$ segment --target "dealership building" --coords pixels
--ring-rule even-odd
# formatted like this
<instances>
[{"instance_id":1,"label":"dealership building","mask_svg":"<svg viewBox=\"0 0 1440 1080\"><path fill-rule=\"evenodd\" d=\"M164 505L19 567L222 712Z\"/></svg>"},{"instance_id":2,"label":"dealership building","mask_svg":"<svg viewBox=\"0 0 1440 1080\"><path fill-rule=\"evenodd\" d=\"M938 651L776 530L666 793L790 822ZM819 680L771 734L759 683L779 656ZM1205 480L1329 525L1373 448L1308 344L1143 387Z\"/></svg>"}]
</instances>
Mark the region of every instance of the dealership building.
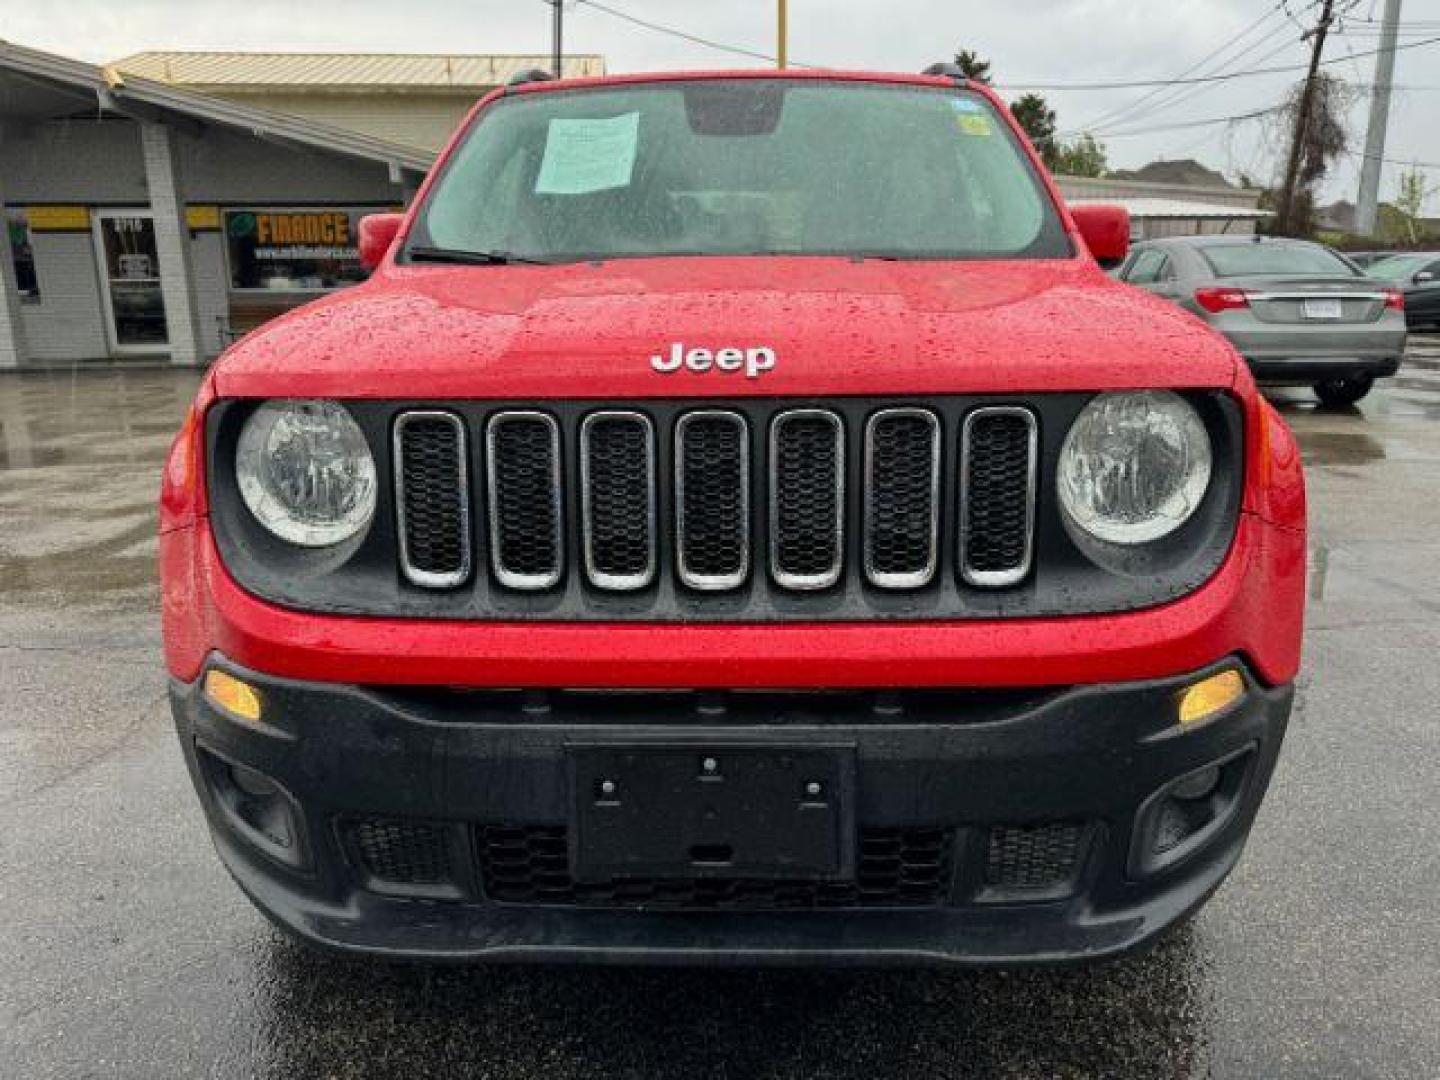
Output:
<instances>
[{"instance_id":1,"label":"dealership building","mask_svg":"<svg viewBox=\"0 0 1440 1080\"><path fill-rule=\"evenodd\" d=\"M401 206L412 196L443 139L477 99L521 70L547 65L545 57L197 54L147 53L101 67L0 41L0 367L41 367L92 361L138 360L202 365L238 335L279 313L362 278L356 243L360 216ZM603 73L599 57L568 58L567 76Z\"/></svg>"},{"instance_id":2,"label":"dealership building","mask_svg":"<svg viewBox=\"0 0 1440 1080\"><path fill-rule=\"evenodd\" d=\"M406 204L447 136L477 99L523 70L549 66L545 56L146 52L100 66L0 42L0 365L0 369L122 361L205 364L239 335L284 311L363 278L355 240L360 216ZM1135 237L1190 231L1250 231L1265 212L1255 210L1257 191L1060 177L1061 190L1073 201L1116 201L1130 207ZM580 54L566 58L566 76L603 75L603 58Z\"/></svg>"}]
</instances>

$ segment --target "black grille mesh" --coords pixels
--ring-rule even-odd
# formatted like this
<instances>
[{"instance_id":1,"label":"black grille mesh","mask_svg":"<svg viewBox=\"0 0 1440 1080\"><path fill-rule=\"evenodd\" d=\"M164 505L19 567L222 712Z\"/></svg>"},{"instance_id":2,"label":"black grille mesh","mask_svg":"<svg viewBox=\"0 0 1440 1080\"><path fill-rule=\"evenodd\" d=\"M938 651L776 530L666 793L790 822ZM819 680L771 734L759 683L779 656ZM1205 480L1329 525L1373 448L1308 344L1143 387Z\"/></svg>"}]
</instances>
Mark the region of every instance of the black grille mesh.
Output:
<instances>
[{"instance_id":1,"label":"black grille mesh","mask_svg":"<svg viewBox=\"0 0 1440 1080\"><path fill-rule=\"evenodd\" d=\"M838 574L841 556L842 533L839 523L841 492L837 489L841 479L843 445L837 437L839 419L818 414L779 418L775 423L772 492L774 549L772 553L776 575L798 578L821 578Z\"/></svg>"},{"instance_id":2,"label":"black grille mesh","mask_svg":"<svg viewBox=\"0 0 1440 1080\"><path fill-rule=\"evenodd\" d=\"M1027 415L1011 412L977 415L969 425L968 468L964 479L968 502L968 520L963 541L965 567L970 570L990 574L1022 569L1028 559L1030 502L1029 479L1032 421Z\"/></svg>"},{"instance_id":3,"label":"black grille mesh","mask_svg":"<svg viewBox=\"0 0 1440 1080\"><path fill-rule=\"evenodd\" d=\"M988 886L1009 890L1050 890L1070 882L1075 875L1085 833L1083 823L1061 823L1000 827L991 829L987 853L985 879Z\"/></svg>"},{"instance_id":4,"label":"black grille mesh","mask_svg":"<svg viewBox=\"0 0 1440 1080\"><path fill-rule=\"evenodd\" d=\"M389 884L412 885L440 885L452 882L452 871L448 833L444 825L383 818L370 818L349 823L348 828L354 849L362 866L376 880Z\"/></svg>"},{"instance_id":5,"label":"black grille mesh","mask_svg":"<svg viewBox=\"0 0 1440 1080\"><path fill-rule=\"evenodd\" d=\"M467 566L470 540L465 510L462 430L454 419L421 416L406 418L399 429L399 446L406 561L409 567L424 574L452 576L461 574Z\"/></svg>"},{"instance_id":6,"label":"black grille mesh","mask_svg":"<svg viewBox=\"0 0 1440 1080\"><path fill-rule=\"evenodd\" d=\"M746 429L740 417L700 416L686 421L680 443L678 467L682 484L680 536L685 571L692 575L717 578L742 575L747 565L747 502Z\"/></svg>"},{"instance_id":7,"label":"black grille mesh","mask_svg":"<svg viewBox=\"0 0 1440 1080\"><path fill-rule=\"evenodd\" d=\"M870 571L877 575L922 579L928 577L936 557L934 549L939 510L936 487L938 429L934 419L914 412L879 416L871 424L868 448L870 464L866 497L868 517L866 543Z\"/></svg>"},{"instance_id":8,"label":"black grille mesh","mask_svg":"<svg viewBox=\"0 0 1440 1080\"><path fill-rule=\"evenodd\" d=\"M505 903L566 906L713 909L784 909L940 906L948 901L953 845L951 831L943 829L866 829L861 831L857 876L852 880L803 880L785 881L731 878L628 878L599 882L576 882L570 877L566 828L555 827L489 826L477 830L477 850L487 897Z\"/></svg>"},{"instance_id":9,"label":"black grille mesh","mask_svg":"<svg viewBox=\"0 0 1440 1080\"><path fill-rule=\"evenodd\" d=\"M492 422L490 451L492 522L497 570L504 574L543 577L559 575L560 563L559 515L555 476L556 462L555 432L548 420L538 417L514 416Z\"/></svg>"},{"instance_id":10,"label":"black grille mesh","mask_svg":"<svg viewBox=\"0 0 1440 1080\"><path fill-rule=\"evenodd\" d=\"M638 417L606 416L589 423L585 445L587 520L590 565L595 573L613 577L641 579L648 575L653 557L653 529L654 513L650 433L646 422Z\"/></svg>"}]
</instances>

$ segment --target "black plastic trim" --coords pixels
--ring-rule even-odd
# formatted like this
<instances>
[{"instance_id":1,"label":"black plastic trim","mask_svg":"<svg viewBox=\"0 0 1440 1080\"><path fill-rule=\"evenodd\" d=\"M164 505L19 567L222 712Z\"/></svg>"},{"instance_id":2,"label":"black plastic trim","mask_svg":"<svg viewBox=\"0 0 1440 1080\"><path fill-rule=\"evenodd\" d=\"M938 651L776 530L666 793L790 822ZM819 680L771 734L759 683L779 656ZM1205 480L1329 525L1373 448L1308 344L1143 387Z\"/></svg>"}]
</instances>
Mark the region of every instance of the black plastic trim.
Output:
<instances>
[{"instance_id":1,"label":"black plastic trim","mask_svg":"<svg viewBox=\"0 0 1440 1080\"><path fill-rule=\"evenodd\" d=\"M212 528L223 560L242 587L262 599L301 611L419 618L570 621L709 622L891 621L1043 616L1128 611L1164 604L1198 588L1216 572L1233 543L1243 484L1244 450L1239 403L1223 391L1188 393L1215 445L1212 481L1200 508L1186 524L1163 541L1118 553L1085 552L1063 525L1053 482L1063 436L1092 395L1080 393L938 397L628 401L624 406L649 416L656 426L657 477L674 476L674 426L682 413L726 407L747 417L750 444L751 548L756 566L768 563L768 433L774 416L801 405L831 409L842 418L852 481L846 484L845 570L833 588L801 593L780 588L765 574L751 574L740 587L718 594L686 588L675 571L674 492L670 484L659 485L659 573L647 587L620 594L596 588L571 564L582 547L577 433L584 416L615 401L546 401L562 432L565 571L555 587L527 594L506 588L489 573L475 573L465 586L441 593L407 583L398 565L390 432L396 414L417 409L446 409L464 418L470 431L470 483L481 486L486 475L483 432L493 414L535 406L509 402L355 401L345 402L375 451L378 485L375 516L365 535L331 549L301 549L272 537L245 509L234 480L235 446L255 400L224 400L210 411L207 435ZM968 412L991 406L1023 406L1035 412L1039 429L1039 478L1032 569L1023 581L1004 589L978 589L964 584L954 557L924 587L903 591L880 589L865 580L861 468L866 420L881 408L918 407L934 411L942 422L941 552L958 550L958 433ZM487 524L478 513L472 523L475 567L489 567ZM471 491L471 506L488 506L483 492Z\"/></svg>"}]
</instances>

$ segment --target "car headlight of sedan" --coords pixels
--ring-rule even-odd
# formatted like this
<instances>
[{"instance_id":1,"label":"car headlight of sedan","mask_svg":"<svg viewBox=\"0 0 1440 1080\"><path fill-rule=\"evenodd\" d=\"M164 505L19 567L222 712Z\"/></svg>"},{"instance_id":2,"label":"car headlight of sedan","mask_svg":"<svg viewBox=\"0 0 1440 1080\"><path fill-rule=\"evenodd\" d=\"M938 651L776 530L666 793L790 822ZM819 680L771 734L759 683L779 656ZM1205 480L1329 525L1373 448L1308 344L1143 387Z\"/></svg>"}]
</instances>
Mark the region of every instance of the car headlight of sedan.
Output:
<instances>
[{"instance_id":1,"label":"car headlight of sedan","mask_svg":"<svg viewBox=\"0 0 1440 1080\"><path fill-rule=\"evenodd\" d=\"M1155 390L1101 394L1091 401L1074 421L1062 445L1058 474L1058 495L1068 524L1095 539L1118 545L1138 545L1161 539L1179 529L1198 509L1211 480L1212 452L1210 436L1196 410L1174 391Z\"/></svg>"},{"instance_id":2,"label":"car headlight of sedan","mask_svg":"<svg viewBox=\"0 0 1440 1080\"><path fill-rule=\"evenodd\" d=\"M262 404L247 420L239 438L236 457L236 474L243 501L253 516L273 534L290 543L306 547L328 547L353 538L366 530L374 514L377 490L376 466L364 435L346 409L334 401L283 400Z\"/></svg>"}]
</instances>

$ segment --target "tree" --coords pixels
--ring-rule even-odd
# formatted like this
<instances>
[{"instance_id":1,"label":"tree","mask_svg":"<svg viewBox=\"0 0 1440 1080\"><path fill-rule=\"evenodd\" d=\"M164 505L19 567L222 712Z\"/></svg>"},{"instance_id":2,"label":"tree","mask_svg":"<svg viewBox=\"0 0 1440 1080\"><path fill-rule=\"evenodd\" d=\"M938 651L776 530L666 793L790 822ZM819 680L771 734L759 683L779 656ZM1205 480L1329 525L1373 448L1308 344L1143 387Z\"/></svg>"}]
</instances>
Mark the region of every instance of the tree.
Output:
<instances>
[{"instance_id":1,"label":"tree","mask_svg":"<svg viewBox=\"0 0 1440 1080\"><path fill-rule=\"evenodd\" d=\"M1100 178L1108 173L1107 155L1103 145L1096 140L1092 134L1085 132L1071 142L1058 144L1055 153L1054 169L1059 174L1077 177Z\"/></svg>"},{"instance_id":2,"label":"tree","mask_svg":"<svg viewBox=\"0 0 1440 1080\"><path fill-rule=\"evenodd\" d=\"M1026 93L1010 106L1012 114L1028 136L1048 168L1055 169L1057 161L1057 150L1055 139L1057 116L1042 96L1034 93Z\"/></svg>"},{"instance_id":3,"label":"tree","mask_svg":"<svg viewBox=\"0 0 1440 1080\"><path fill-rule=\"evenodd\" d=\"M1418 222L1428 193L1423 172L1415 165L1400 174L1398 192L1394 200L1394 205L1397 211L1404 216L1410 243L1415 244L1419 242Z\"/></svg>"},{"instance_id":4,"label":"tree","mask_svg":"<svg viewBox=\"0 0 1440 1080\"><path fill-rule=\"evenodd\" d=\"M955 62L967 79L989 86L991 79L990 71L991 67L990 62L982 59L977 52L961 49L955 55Z\"/></svg>"},{"instance_id":5,"label":"tree","mask_svg":"<svg viewBox=\"0 0 1440 1080\"><path fill-rule=\"evenodd\" d=\"M1271 230L1284 235L1303 237L1314 234L1316 222L1316 192L1334 161L1348 151L1347 113L1355 98L1355 93L1334 75L1321 73L1314 80L1309 112L1301 135L1295 189L1287 213L1282 197L1278 215L1270 224ZM1286 104L1274 114L1283 132L1293 132L1306 100L1305 83L1301 82L1292 91Z\"/></svg>"}]
</instances>

